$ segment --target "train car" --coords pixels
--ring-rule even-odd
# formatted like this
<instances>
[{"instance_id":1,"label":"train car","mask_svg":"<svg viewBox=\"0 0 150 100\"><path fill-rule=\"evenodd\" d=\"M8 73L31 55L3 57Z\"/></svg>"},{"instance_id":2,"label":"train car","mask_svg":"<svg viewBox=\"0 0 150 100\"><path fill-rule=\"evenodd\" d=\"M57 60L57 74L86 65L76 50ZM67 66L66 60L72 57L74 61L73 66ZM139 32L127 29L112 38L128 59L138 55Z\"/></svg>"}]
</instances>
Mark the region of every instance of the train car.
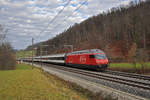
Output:
<instances>
[{"instance_id":1,"label":"train car","mask_svg":"<svg viewBox=\"0 0 150 100\"><path fill-rule=\"evenodd\" d=\"M64 65L65 63L65 54L56 54L54 55L41 56L35 57L33 58L34 62L39 62L48 63L57 64Z\"/></svg>"},{"instance_id":2,"label":"train car","mask_svg":"<svg viewBox=\"0 0 150 100\"><path fill-rule=\"evenodd\" d=\"M32 61L32 57L27 57L23 58L19 58L18 61L31 62Z\"/></svg>"},{"instance_id":3,"label":"train car","mask_svg":"<svg viewBox=\"0 0 150 100\"><path fill-rule=\"evenodd\" d=\"M108 60L104 52L98 49L92 49L90 50L85 50L72 52L67 54L65 61L66 64L70 66L74 66L78 67L87 68L100 70L104 70L107 69L108 65Z\"/></svg>"}]
</instances>

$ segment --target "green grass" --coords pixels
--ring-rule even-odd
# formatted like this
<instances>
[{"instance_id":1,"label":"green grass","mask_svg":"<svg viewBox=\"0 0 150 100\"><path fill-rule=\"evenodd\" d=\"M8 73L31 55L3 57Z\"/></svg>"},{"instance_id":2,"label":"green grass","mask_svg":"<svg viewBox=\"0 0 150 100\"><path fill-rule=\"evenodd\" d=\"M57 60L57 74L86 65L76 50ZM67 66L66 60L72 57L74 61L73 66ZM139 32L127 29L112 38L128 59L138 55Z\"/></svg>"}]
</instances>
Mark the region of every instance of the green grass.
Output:
<instances>
[{"instance_id":1,"label":"green grass","mask_svg":"<svg viewBox=\"0 0 150 100\"><path fill-rule=\"evenodd\" d=\"M31 66L26 65L22 64L18 64L16 68L16 70L0 71L0 100L89 100L87 96L81 93L76 91L68 86L69 85L65 83L51 75L46 76L42 71L36 68L35 68L32 70Z\"/></svg>"},{"instance_id":2,"label":"green grass","mask_svg":"<svg viewBox=\"0 0 150 100\"><path fill-rule=\"evenodd\" d=\"M110 68L134 68L135 67L134 64L130 63L111 63L110 66ZM141 64L140 63L136 63L136 68L139 69L141 68ZM144 67L150 68L150 62L148 62L144 64L146 66Z\"/></svg>"},{"instance_id":3,"label":"green grass","mask_svg":"<svg viewBox=\"0 0 150 100\"><path fill-rule=\"evenodd\" d=\"M32 51L18 51L16 54L16 58L25 57L31 57L32 55ZM37 52L33 51L33 55L37 54L35 53Z\"/></svg>"},{"instance_id":4,"label":"green grass","mask_svg":"<svg viewBox=\"0 0 150 100\"><path fill-rule=\"evenodd\" d=\"M31 65L23 64L17 64L16 66L16 70L28 70L32 69L32 66Z\"/></svg>"},{"instance_id":5,"label":"green grass","mask_svg":"<svg viewBox=\"0 0 150 100\"><path fill-rule=\"evenodd\" d=\"M32 69L32 66L31 65L23 64L17 64L16 66L16 70L28 70Z\"/></svg>"}]
</instances>

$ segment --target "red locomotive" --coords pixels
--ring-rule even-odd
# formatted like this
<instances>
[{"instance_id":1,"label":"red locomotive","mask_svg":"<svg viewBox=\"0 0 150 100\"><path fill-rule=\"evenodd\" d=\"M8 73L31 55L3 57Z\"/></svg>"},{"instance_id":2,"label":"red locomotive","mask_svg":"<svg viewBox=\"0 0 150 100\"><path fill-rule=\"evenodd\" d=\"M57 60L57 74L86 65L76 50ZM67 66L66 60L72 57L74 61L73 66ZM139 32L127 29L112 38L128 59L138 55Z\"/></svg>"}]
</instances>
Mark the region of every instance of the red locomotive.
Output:
<instances>
[{"instance_id":1,"label":"red locomotive","mask_svg":"<svg viewBox=\"0 0 150 100\"><path fill-rule=\"evenodd\" d=\"M65 62L67 65L75 66L80 67L84 67L92 69L105 70L108 66L108 60L104 52L98 49L93 49L89 50L86 50L78 51L70 53L67 54Z\"/></svg>"}]
</instances>

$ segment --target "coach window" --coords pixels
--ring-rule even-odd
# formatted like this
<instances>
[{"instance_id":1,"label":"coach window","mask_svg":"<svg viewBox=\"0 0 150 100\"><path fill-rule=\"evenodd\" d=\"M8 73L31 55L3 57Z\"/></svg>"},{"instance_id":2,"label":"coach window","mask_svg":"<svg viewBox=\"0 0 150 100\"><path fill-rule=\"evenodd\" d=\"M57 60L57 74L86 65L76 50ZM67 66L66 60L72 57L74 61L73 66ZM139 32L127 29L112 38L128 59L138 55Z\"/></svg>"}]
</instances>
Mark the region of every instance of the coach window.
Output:
<instances>
[{"instance_id":1,"label":"coach window","mask_svg":"<svg viewBox=\"0 0 150 100\"><path fill-rule=\"evenodd\" d=\"M89 55L90 58L95 58L95 56L93 55Z\"/></svg>"}]
</instances>

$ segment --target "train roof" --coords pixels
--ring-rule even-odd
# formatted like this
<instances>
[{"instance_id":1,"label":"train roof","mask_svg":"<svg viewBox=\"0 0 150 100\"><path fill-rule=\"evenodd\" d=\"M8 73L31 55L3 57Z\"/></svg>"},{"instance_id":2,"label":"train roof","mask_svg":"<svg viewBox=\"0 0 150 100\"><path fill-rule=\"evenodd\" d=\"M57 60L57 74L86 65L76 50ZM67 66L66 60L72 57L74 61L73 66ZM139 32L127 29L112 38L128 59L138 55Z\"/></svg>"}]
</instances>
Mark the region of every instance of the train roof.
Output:
<instances>
[{"instance_id":1,"label":"train roof","mask_svg":"<svg viewBox=\"0 0 150 100\"><path fill-rule=\"evenodd\" d=\"M51 55L41 56L33 57L36 58L43 58L56 57L64 57L65 55L65 53L61 54L55 54Z\"/></svg>"},{"instance_id":2,"label":"train roof","mask_svg":"<svg viewBox=\"0 0 150 100\"><path fill-rule=\"evenodd\" d=\"M98 49L90 49L88 50L84 50L72 52L67 54L68 55L74 54L78 54L91 53L104 53L102 50Z\"/></svg>"}]
</instances>

